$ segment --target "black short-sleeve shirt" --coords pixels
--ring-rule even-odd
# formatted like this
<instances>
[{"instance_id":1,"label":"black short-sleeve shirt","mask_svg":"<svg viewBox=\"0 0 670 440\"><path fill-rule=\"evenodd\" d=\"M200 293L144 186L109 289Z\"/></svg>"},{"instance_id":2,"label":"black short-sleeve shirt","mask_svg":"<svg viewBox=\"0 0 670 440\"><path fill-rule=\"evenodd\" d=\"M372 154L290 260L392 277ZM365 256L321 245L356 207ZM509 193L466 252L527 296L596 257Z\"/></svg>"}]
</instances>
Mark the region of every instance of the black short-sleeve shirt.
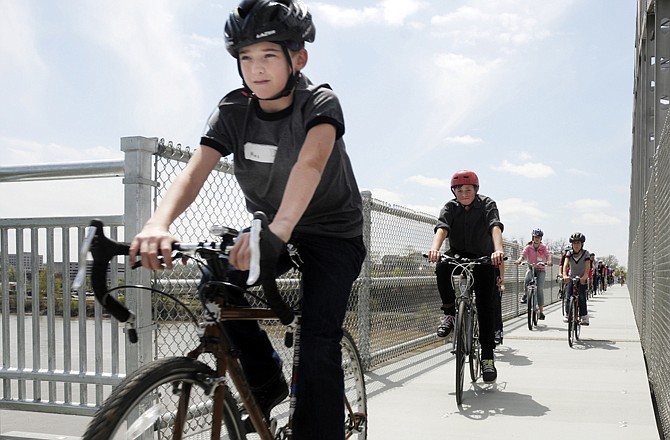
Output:
<instances>
[{"instance_id":1,"label":"black short-sleeve shirt","mask_svg":"<svg viewBox=\"0 0 670 440\"><path fill-rule=\"evenodd\" d=\"M486 196L478 194L468 210L454 198L445 204L441 211L435 229L445 228L448 232L449 249L447 253L453 256L458 254L464 257L473 258L484 256L490 256L494 250L491 230L493 226L499 226L501 231L505 228L500 220L497 206L494 200Z\"/></svg>"},{"instance_id":2,"label":"black short-sleeve shirt","mask_svg":"<svg viewBox=\"0 0 670 440\"><path fill-rule=\"evenodd\" d=\"M294 92L294 101L291 107L276 113L264 113L256 100L244 95L242 89L235 90L224 97L210 117L200 144L216 149L223 156L233 154L234 172L246 199L247 209L251 212L262 210L272 219L279 208L290 173L297 159L309 129L323 123L332 124L336 130L336 141L318 186L305 212L294 231L313 234L346 238L356 237L362 235L362 200L342 136L344 132L344 118L338 98L328 85L313 86L307 78L301 75Z\"/></svg>"}]
</instances>

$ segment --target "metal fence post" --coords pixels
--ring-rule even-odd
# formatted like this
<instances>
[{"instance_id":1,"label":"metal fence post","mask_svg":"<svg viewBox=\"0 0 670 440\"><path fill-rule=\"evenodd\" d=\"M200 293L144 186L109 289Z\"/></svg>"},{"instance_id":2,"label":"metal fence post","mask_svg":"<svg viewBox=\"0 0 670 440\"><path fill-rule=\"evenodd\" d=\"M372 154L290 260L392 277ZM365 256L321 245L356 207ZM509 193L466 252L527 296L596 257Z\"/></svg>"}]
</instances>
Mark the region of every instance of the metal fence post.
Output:
<instances>
[{"instance_id":1,"label":"metal fence post","mask_svg":"<svg viewBox=\"0 0 670 440\"><path fill-rule=\"evenodd\" d=\"M358 310L358 315L359 337L358 346L365 370L370 365L371 361L370 333L371 329L370 302L371 280L371 227L372 193L369 191L362 191L361 193L363 204L363 239L367 252L360 275L361 285L357 306Z\"/></svg>"},{"instance_id":2,"label":"metal fence post","mask_svg":"<svg viewBox=\"0 0 670 440\"><path fill-rule=\"evenodd\" d=\"M158 144L158 138L134 137L121 137L121 151L125 152L124 161L124 232L126 241L131 240L142 228L151 215L153 210L152 189L156 186L156 182L152 179L153 155L157 152ZM130 310L135 311L137 320L138 341L135 345L126 341L126 373L131 372L148 362L152 360L152 318L151 295L131 289L126 292L126 303ZM151 273L146 270L132 270L126 265L126 284L148 286L151 282Z\"/></svg>"}]
</instances>

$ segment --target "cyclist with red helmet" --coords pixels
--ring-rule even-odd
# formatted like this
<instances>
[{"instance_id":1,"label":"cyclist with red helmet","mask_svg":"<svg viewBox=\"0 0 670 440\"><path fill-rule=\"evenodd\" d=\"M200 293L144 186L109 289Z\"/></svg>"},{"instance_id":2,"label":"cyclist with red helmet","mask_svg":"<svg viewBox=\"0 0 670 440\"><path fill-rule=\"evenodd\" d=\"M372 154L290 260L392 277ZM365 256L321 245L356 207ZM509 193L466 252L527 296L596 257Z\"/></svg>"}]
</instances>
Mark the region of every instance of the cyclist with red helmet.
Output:
<instances>
[{"instance_id":1,"label":"cyclist with red helmet","mask_svg":"<svg viewBox=\"0 0 670 440\"><path fill-rule=\"evenodd\" d=\"M552 266L551 255L547 247L542 243L543 231L539 228L534 228L531 234L532 238L530 243L524 248L520 256L515 262L517 266L525 259L531 264L536 266L532 267L528 267L525 278L525 289L532 280L533 276L537 276L537 299L539 310L539 319L544 321L545 317L543 312L544 306L544 300L543 289L546 275L545 266ZM524 294L521 300L522 304L526 302L527 296L524 289Z\"/></svg>"},{"instance_id":2,"label":"cyclist with red helmet","mask_svg":"<svg viewBox=\"0 0 670 440\"><path fill-rule=\"evenodd\" d=\"M194 200L208 177L221 158L232 154L235 174L250 212L265 211L271 222L268 229L282 241L295 244L302 260L302 310L301 355L296 389L297 401L294 410L293 439L344 439L344 389L340 341L343 335L342 327L352 286L359 274L366 252L362 237L362 200L343 139L345 129L343 113L337 95L326 85L313 85L302 73L308 59L305 43L315 41L315 30L310 12L301 0L243 0L230 14L225 25L226 48L236 61L243 85L222 98L210 117L197 149L184 170L174 181L157 209L131 245L131 258L141 254L144 267L160 269L158 255L162 255L167 267L172 268L170 244L176 240L169 232L170 225ZM288 395L288 387L270 340L255 321L225 321L226 329L234 342L249 385L266 418L270 416L270 410ZM248 234L241 234L231 252L229 262L240 271L237 276L245 281L250 259Z\"/></svg>"},{"instance_id":3,"label":"cyclist with red helmet","mask_svg":"<svg viewBox=\"0 0 670 440\"><path fill-rule=\"evenodd\" d=\"M586 289L586 284L590 270L590 253L584 249L584 245L586 238L584 234L576 231L570 238L572 249L567 253L562 272L565 280L567 284L566 289L566 310L563 311L564 315L564 322L568 322L568 310L570 297L573 293L572 283L569 281L571 277L580 277L580 281L578 295L580 319L582 325L589 325L589 319L587 310Z\"/></svg>"},{"instance_id":4,"label":"cyclist with red helmet","mask_svg":"<svg viewBox=\"0 0 670 440\"><path fill-rule=\"evenodd\" d=\"M495 267L503 263L504 255L502 233L504 226L500 220L496 202L489 197L479 194L479 178L473 171L462 170L455 173L451 179L451 190L455 198L447 202L441 210L437 223L434 229L435 234L428 256L430 261L437 262L436 271L438 289L442 302L441 308L443 312L437 331L438 337L446 337L454 329L455 295L451 280L451 276L454 266L446 262L440 262L440 249L447 238L449 246L447 254L470 258L491 257L492 265L477 265L474 270L474 286L479 320L482 366L482 377L485 382L494 382L498 376L494 361L496 318L496 301L494 295L496 291Z\"/></svg>"}]
</instances>

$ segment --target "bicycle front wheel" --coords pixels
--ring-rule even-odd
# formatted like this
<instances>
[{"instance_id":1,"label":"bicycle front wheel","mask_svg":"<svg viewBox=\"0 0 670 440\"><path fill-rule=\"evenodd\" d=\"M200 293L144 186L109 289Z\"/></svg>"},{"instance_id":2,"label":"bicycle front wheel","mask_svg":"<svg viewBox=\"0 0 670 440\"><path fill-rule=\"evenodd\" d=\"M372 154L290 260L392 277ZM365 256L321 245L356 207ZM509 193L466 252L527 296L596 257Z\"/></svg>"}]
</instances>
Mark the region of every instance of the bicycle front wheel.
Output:
<instances>
[{"instance_id":1,"label":"bicycle front wheel","mask_svg":"<svg viewBox=\"0 0 670 440\"><path fill-rule=\"evenodd\" d=\"M217 377L214 371L202 362L187 357L178 357L157 360L145 365L125 378L112 392L89 424L82 440L119 440L183 438L210 438L213 422L212 417L214 402L212 388L217 382ZM227 389L223 397L223 423L220 439L240 440L245 438L245 431L240 419L237 403ZM181 407L181 413L178 417L178 411Z\"/></svg>"},{"instance_id":2,"label":"bicycle front wheel","mask_svg":"<svg viewBox=\"0 0 670 440\"><path fill-rule=\"evenodd\" d=\"M533 291L532 300L533 304L532 309L532 323L534 327L537 327L539 316L538 302L537 297L537 293L536 289L534 290Z\"/></svg>"},{"instance_id":3,"label":"bicycle front wheel","mask_svg":"<svg viewBox=\"0 0 670 440\"><path fill-rule=\"evenodd\" d=\"M345 399L345 439L351 439L363 440L367 439L367 397L366 393L364 371L358 350L351 335L344 329L344 335L341 341L342 353L342 365L344 373Z\"/></svg>"},{"instance_id":4,"label":"bicycle front wheel","mask_svg":"<svg viewBox=\"0 0 670 440\"><path fill-rule=\"evenodd\" d=\"M568 342L570 347L572 347L574 343L574 338L576 334L576 328L578 316L577 318L576 313L576 301L574 295L570 299L569 303L568 316Z\"/></svg>"},{"instance_id":5,"label":"bicycle front wheel","mask_svg":"<svg viewBox=\"0 0 670 440\"><path fill-rule=\"evenodd\" d=\"M474 306L471 310L470 315L469 335L470 345L469 357L470 375L472 382L476 382L480 375L481 371L481 346L479 336L479 330L478 315Z\"/></svg>"},{"instance_id":6,"label":"bicycle front wheel","mask_svg":"<svg viewBox=\"0 0 670 440\"><path fill-rule=\"evenodd\" d=\"M465 321L466 321L466 316L465 303L463 300L459 305L456 317L456 322L454 338L455 338L456 358L456 401L459 406L462 402L466 357L468 353L466 341L467 337Z\"/></svg>"},{"instance_id":7,"label":"bicycle front wheel","mask_svg":"<svg viewBox=\"0 0 670 440\"><path fill-rule=\"evenodd\" d=\"M527 293L527 325L528 329L532 331L533 327L533 318L534 306L532 290L528 288Z\"/></svg>"}]
</instances>

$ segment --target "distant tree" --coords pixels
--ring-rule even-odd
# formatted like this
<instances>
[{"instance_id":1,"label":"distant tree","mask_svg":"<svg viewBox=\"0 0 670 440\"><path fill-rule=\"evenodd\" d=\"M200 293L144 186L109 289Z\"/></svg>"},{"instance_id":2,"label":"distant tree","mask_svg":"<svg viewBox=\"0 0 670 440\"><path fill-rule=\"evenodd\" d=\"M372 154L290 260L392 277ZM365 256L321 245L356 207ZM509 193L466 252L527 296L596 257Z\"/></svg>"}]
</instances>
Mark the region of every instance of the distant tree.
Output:
<instances>
[{"instance_id":1,"label":"distant tree","mask_svg":"<svg viewBox=\"0 0 670 440\"><path fill-rule=\"evenodd\" d=\"M615 268L618 267L618 259L613 255L608 255L603 258L602 259L607 266L611 268Z\"/></svg>"},{"instance_id":2,"label":"distant tree","mask_svg":"<svg viewBox=\"0 0 670 440\"><path fill-rule=\"evenodd\" d=\"M559 255L564 249L570 245L569 240L563 237L557 239L546 239L545 244L551 253Z\"/></svg>"}]
</instances>

